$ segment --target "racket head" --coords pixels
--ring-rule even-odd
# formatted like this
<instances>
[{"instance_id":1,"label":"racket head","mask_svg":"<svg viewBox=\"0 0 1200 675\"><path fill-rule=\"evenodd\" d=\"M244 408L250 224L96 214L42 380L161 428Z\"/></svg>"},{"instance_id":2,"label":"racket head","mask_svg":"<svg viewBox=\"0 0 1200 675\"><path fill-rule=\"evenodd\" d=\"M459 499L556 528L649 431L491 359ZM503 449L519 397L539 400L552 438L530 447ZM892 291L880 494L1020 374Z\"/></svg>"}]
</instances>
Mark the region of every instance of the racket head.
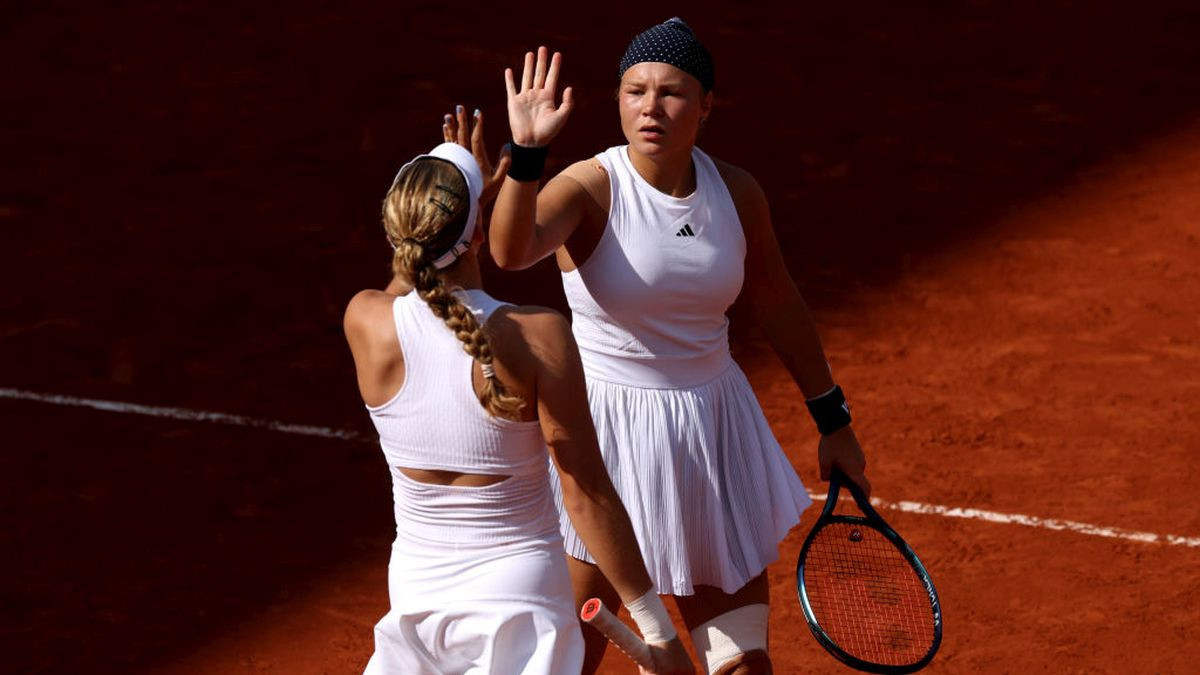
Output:
<instances>
[{"instance_id":1,"label":"racket head","mask_svg":"<svg viewBox=\"0 0 1200 675\"><path fill-rule=\"evenodd\" d=\"M858 487L838 473L832 477L826 507L804 543L797 565L797 591L809 629L824 648L846 665L868 673L912 673L929 664L941 644L942 616L936 589L923 564L904 540L878 516ZM850 489L864 516L834 514L834 507L842 483Z\"/></svg>"}]
</instances>

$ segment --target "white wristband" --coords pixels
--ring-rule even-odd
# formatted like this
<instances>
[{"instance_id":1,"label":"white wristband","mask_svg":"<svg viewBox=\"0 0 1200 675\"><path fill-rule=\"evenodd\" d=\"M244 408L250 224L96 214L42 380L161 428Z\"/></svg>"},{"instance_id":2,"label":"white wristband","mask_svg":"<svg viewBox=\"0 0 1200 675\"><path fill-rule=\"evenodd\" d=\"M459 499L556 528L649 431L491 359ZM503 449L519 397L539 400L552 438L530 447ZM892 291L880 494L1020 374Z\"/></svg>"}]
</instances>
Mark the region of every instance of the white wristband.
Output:
<instances>
[{"instance_id":1,"label":"white wristband","mask_svg":"<svg viewBox=\"0 0 1200 675\"><path fill-rule=\"evenodd\" d=\"M677 634L675 627L661 599L652 587L644 595L633 601L626 604L632 618L637 625L645 641L649 643L667 642L675 638Z\"/></svg>"}]
</instances>

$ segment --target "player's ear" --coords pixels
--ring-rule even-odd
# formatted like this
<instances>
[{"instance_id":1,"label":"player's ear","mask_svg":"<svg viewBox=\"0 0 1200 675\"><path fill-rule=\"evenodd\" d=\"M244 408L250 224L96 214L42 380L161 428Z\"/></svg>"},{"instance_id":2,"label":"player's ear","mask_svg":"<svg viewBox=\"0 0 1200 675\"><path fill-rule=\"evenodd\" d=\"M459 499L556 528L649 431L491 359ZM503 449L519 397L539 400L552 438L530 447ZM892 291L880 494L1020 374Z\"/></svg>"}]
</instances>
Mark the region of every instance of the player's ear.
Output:
<instances>
[{"instance_id":1,"label":"player's ear","mask_svg":"<svg viewBox=\"0 0 1200 675\"><path fill-rule=\"evenodd\" d=\"M701 114L700 119L702 125L706 123L712 111L713 99L713 94L711 90L703 93L701 100Z\"/></svg>"}]
</instances>

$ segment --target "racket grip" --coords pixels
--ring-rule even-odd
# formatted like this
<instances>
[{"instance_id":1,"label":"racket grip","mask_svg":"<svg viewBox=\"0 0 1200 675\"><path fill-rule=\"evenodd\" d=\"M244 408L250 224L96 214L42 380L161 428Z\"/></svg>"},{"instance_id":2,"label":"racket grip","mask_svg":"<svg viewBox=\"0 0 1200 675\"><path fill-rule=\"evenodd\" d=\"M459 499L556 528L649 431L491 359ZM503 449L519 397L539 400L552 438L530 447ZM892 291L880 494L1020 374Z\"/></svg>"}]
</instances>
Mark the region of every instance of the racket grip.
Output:
<instances>
[{"instance_id":1,"label":"racket grip","mask_svg":"<svg viewBox=\"0 0 1200 675\"><path fill-rule=\"evenodd\" d=\"M583 604L580 615L582 620L600 631L611 642L627 655L638 665L649 670L653 669L654 663L649 647L636 633L607 609L599 598L591 598Z\"/></svg>"}]
</instances>

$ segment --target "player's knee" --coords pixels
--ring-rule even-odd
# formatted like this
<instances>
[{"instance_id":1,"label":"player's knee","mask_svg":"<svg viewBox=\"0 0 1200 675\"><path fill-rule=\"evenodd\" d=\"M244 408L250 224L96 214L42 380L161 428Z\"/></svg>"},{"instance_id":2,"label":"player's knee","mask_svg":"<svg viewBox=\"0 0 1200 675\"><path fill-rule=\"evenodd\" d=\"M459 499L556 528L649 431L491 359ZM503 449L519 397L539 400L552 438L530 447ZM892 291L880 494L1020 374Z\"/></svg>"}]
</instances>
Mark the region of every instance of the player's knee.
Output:
<instances>
[{"instance_id":1,"label":"player's knee","mask_svg":"<svg viewBox=\"0 0 1200 675\"><path fill-rule=\"evenodd\" d=\"M767 622L769 611L767 604L751 604L724 613L697 627L690 632L698 655L704 663L706 673L726 675L735 673L740 675L772 673L770 661L767 655Z\"/></svg>"}]
</instances>

